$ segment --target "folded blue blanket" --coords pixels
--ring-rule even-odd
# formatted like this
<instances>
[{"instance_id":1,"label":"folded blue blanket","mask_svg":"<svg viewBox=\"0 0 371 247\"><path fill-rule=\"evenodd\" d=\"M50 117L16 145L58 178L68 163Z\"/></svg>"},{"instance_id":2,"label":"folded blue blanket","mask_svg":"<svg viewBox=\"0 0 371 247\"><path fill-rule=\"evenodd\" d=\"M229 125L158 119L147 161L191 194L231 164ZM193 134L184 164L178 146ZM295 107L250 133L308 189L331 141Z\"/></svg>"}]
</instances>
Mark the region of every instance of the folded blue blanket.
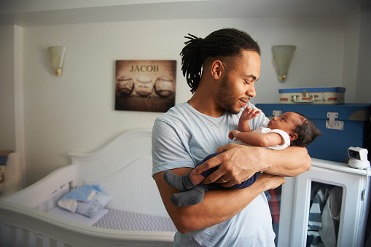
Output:
<instances>
[{"instance_id":1,"label":"folded blue blanket","mask_svg":"<svg viewBox=\"0 0 371 247\"><path fill-rule=\"evenodd\" d=\"M98 192L103 192L103 191L100 185L83 185L72 190L63 197L62 199L67 200L74 200L78 201L87 202L93 199L97 191Z\"/></svg>"},{"instance_id":2,"label":"folded blue blanket","mask_svg":"<svg viewBox=\"0 0 371 247\"><path fill-rule=\"evenodd\" d=\"M58 202L58 206L67 210L71 212L80 214L89 217L93 217L103 209L110 202L112 198L104 194L103 190L100 185L85 185L75 188L63 196Z\"/></svg>"}]
</instances>

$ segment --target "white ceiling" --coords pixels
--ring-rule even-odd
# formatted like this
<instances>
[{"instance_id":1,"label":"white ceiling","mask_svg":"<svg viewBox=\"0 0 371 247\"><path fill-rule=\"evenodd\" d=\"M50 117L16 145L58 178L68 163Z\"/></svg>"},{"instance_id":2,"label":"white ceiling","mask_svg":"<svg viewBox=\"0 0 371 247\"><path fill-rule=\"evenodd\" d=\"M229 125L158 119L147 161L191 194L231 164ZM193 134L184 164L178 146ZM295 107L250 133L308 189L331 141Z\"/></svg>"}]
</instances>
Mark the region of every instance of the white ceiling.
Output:
<instances>
[{"instance_id":1,"label":"white ceiling","mask_svg":"<svg viewBox=\"0 0 371 247\"><path fill-rule=\"evenodd\" d=\"M61 1L39 0L0 0L0 24L13 24L26 27L29 26L52 25L97 22L103 22L137 20L195 19L204 18L236 18L263 17L328 16L345 16L368 0L65 0Z\"/></svg>"}]
</instances>

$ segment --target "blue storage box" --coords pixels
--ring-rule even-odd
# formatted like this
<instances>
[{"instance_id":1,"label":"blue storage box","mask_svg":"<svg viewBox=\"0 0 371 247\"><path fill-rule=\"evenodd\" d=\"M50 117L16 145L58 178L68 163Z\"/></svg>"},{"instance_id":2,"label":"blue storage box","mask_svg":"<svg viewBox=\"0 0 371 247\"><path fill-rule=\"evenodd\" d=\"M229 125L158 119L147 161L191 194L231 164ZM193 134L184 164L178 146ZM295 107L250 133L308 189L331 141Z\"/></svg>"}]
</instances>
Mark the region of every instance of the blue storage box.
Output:
<instances>
[{"instance_id":1,"label":"blue storage box","mask_svg":"<svg viewBox=\"0 0 371 247\"><path fill-rule=\"evenodd\" d=\"M279 103L292 104L300 103L319 104L343 104L345 100L345 93L346 89L343 87L319 87L315 88L297 88L279 89Z\"/></svg>"},{"instance_id":2,"label":"blue storage box","mask_svg":"<svg viewBox=\"0 0 371 247\"><path fill-rule=\"evenodd\" d=\"M264 112L268 118L288 111L292 111L300 113L311 119L317 128L321 130L321 135L308 146L308 151L311 157L328 160L347 163L348 159L348 149L350 146L367 148L369 157L370 157L370 120L371 104L344 104L340 105L320 104L311 105L309 104L256 104L256 106Z\"/></svg>"}]
</instances>

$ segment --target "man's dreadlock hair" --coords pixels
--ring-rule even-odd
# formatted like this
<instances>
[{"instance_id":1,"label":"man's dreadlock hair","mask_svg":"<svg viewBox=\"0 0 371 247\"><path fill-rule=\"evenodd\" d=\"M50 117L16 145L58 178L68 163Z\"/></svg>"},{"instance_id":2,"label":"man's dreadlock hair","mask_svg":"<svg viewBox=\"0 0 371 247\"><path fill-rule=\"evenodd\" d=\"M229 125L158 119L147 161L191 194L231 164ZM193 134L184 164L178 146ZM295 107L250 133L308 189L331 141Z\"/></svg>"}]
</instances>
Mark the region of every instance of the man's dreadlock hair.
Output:
<instances>
[{"instance_id":1,"label":"man's dreadlock hair","mask_svg":"<svg viewBox=\"0 0 371 247\"><path fill-rule=\"evenodd\" d=\"M205 60L210 57L225 56L233 56L241 54L241 50L256 51L260 56L260 48L256 41L253 40L250 35L242 31L231 28L226 28L215 31L211 33L203 39L190 34L184 37L189 40L185 42L185 46L182 50L180 54L182 58L182 71L193 94L196 90L200 81L202 70L202 66Z\"/></svg>"}]
</instances>

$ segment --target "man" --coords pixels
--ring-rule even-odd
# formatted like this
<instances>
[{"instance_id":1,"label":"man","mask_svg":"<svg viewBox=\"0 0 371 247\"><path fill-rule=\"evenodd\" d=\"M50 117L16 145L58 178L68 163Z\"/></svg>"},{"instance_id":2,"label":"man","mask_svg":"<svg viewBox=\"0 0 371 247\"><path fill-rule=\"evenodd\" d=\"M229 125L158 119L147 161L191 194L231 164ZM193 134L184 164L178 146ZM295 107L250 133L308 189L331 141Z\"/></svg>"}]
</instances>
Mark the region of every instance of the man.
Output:
<instances>
[{"instance_id":1,"label":"man","mask_svg":"<svg viewBox=\"0 0 371 247\"><path fill-rule=\"evenodd\" d=\"M305 147L292 147L279 151L264 148L239 145L229 143L228 133L237 127L240 114L247 105L254 107L248 100L256 95L254 83L259 79L261 66L259 45L245 32L229 28L215 31L203 39L190 35L181 53L182 59L182 70L193 95L188 102L179 104L157 119L153 127L153 168L152 172L166 209L178 230L174 238L174 246L274 246L274 233L272 229L272 222L267 200L263 192L279 186L285 181L284 176L294 176L310 169L310 158ZM236 190L214 190L207 193L202 203L193 206L175 207L169 198L177 191L166 183L163 178L164 171L170 170L179 175L187 174L211 152L223 152L193 170L193 174L199 174L213 167L218 166L217 170L205 179L204 183L218 182L227 187L243 182L257 172L264 172L254 184L244 189ZM260 114L251 121L252 130L268 122L264 114Z\"/></svg>"}]
</instances>

